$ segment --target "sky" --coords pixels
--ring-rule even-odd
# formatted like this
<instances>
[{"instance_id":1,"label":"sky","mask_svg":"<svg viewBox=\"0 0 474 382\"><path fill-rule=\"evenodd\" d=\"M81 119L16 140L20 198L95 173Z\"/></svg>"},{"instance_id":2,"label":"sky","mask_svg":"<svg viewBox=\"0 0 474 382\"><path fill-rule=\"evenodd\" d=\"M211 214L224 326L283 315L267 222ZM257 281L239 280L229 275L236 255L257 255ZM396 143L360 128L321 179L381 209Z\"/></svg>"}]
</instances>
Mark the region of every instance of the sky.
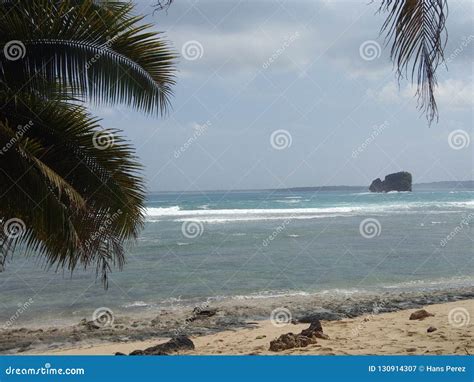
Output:
<instances>
[{"instance_id":1,"label":"sky","mask_svg":"<svg viewBox=\"0 0 474 382\"><path fill-rule=\"evenodd\" d=\"M187 191L280 188L301 186L368 185L374 179L396 171L411 171L415 183L445 180L469 180L474 178L473 92L474 3L468 0L450 1L447 24L449 39L445 50L446 64L438 69L438 87L436 91L440 121L430 126L417 108L415 90L408 81L397 81L384 39L379 33L385 15L377 13L377 2L362 1L302 0L220 0L176 0L167 11L153 13L152 0L138 0L135 13L147 15L146 20L165 35L179 55L172 107L168 115L160 118L148 117L122 106L97 108L92 111L103 118L103 127L121 129L134 147L141 162L149 191Z\"/></svg>"}]
</instances>

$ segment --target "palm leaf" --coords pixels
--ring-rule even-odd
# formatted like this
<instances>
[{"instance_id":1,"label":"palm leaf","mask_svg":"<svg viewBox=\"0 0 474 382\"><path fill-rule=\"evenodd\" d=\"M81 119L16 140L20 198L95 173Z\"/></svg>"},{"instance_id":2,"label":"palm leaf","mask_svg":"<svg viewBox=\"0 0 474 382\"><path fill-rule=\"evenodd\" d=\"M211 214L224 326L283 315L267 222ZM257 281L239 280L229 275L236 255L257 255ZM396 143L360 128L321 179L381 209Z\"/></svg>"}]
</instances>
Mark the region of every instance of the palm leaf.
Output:
<instances>
[{"instance_id":1,"label":"palm leaf","mask_svg":"<svg viewBox=\"0 0 474 382\"><path fill-rule=\"evenodd\" d=\"M150 32L150 25L141 24L143 17L133 15L133 4L120 2L70 1L59 2L43 0L26 2L21 8L5 4L0 7L0 45L5 46L12 41L20 41L24 47L24 56L19 64L18 60L11 61L6 55L1 55L0 66L0 80L14 90L27 88L47 94L49 84L57 82L63 87L69 87L76 97L87 97L92 103L105 104L124 103L144 112L155 114L159 112L164 113L168 110L174 82L175 56L169 45L158 33ZM103 6L97 3L109 4Z\"/></svg>"},{"instance_id":2,"label":"palm leaf","mask_svg":"<svg viewBox=\"0 0 474 382\"><path fill-rule=\"evenodd\" d=\"M159 11L166 10L169 8L173 1L174 0L156 0L155 4L154 5L155 9Z\"/></svg>"},{"instance_id":3,"label":"palm leaf","mask_svg":"<svg viewBox=\"0 0 474 382\"><path fill-rule=\"evenodd\" d=\"M391 57L397 68L398 79L408 76L409 67L411 62L411 80L417 83L417 93L420 109L425 113L430 124L434 119L438 120L438 111L435 96L435 89L437 85L436 69L444 60L444 49L447 41L446 22L448 7L446 0L383 0L379 11L388 12L388 16L380 31L386 32L386 42L392 42Z\"/></svg>"},{"instance_id":4,"label":"palm leaf","mask_svg":"<svg viewBox=\"0 0 474 382\"><path fill-rule=\"evenodd\" d=\"M15 138L14 145L0 156L0 192L3 196L0 208L0 221L4 222L12 218L21 219L25 224L25 231L20 237L8 238L1 229L0 236L3 252L12 251L19 245L26 253L42 255L48 265L74 270L79 264L87 268L94 263L105 284L112 265L122 266L124 262L124 246L126 241L136 238L143 223L144 197L145 193L139 165L130 146L114 131L113 145L100 147L95 139L100 128L98 121L90 116L83 107L56 101L46 101L31 95L19 95L23 102L10 101L9 94L3 94L4 107L0 121L0 145L4 147ZM13 126L24 125L27 121L32 121L32 127L19 136Z\"/></svg>"},{"instance_id":5,"label":"palm leaf","mask_svg":"<svg viewBox=\"0 0 474 382\"><path fill-rule=\"evenodd\" d=\"M0 206L0 225L4 225L11 219L19 219L24 225L24 232L13 237L0 228L0 253L4 258L19 247L27 254L43 256L46 266L73 270L80 266L87 268L94 265L106 286L109 271L116 265L120 268L124 263L124 244L136 238L143 225L145 190L140 166L132 148L121 136L118 130L103 131L98 119L92 117L80 103L87 99L95 103L113 104L121 102L148 113L164 113L168 109L174 77L175 56L168 43L157 33L150 31L150 25L142 24L143 17L133 15L133 7L129 2L98 0L30 0L22 2L20 7L13 1L0 0L0 72L0 147L9 147L0 153L0 192L2 199ZM8 56L7 44L19 43L20 57ZM113 138L111 144L101 145L97 137L106 133ZM30 129L20 129L30 123Z\"/></svg>"}]
</instances>

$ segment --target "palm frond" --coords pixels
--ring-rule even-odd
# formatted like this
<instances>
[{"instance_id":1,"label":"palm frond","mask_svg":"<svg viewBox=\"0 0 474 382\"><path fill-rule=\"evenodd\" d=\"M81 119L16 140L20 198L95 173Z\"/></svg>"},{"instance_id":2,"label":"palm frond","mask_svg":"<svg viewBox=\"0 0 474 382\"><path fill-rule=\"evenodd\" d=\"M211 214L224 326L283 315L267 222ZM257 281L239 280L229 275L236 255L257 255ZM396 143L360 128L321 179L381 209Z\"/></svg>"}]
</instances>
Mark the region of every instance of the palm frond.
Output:
<instances>
[{"instance_id":1,"label":"palm frond","mask_svg":"<svg viewBox=\"0 0 474 382\"><path fill-rule=\"evenodd\" d=\"M21 41L24 56L19 60L11 60L5 55L0 56L0 80L13 90L27 88L33 91L47 92L49 83L58 83L62 86L70 88L75 97L85 97L94 103L103 104L124 103L144 112L153 114L164 113L169 109L174 82L175 61L176 57L169 44L160 34L150 31L150 25L141 24L143 17L133 15L133 5L127 2L65 1L56 1L38 0L25 3L22 7L0 6L0 45L5 46L12 41Z\"/></svg>"},{"instance_id":2,"label":"palm frond","mask_svg":"<svg viewBox=\"0 0 474 382\"><path fill-rule=\"evenodd\" d=\"M396 66L399 79L408 75L409 68L411 62L411 81L417 83L417 92L419 107L426 115L429 123L438 118L438 111L435 96L435 89L437 85L436 69L444 60L444 50L447 40L446 22L448 7L446 0L382 0L379 11L388 12L388 16L380 31L386 32L386 43L392 42L391 53L391 58Z\"/></svg>"},{"instance_id":3,"label":"palm frond","mask_svg":"<svg viewBox=\"0 0 474 382\"><path fill-rule=\"evenodd\" d=\"M124 264L124 245L126 241L135 238L143 224L144 197L145 193L140 167L131 148L115 130L111 145L99 145L96 138L101 129L97 120L91 117L82 106L73 105L58 101L46 101L28 94L20 95L22 102L11 101L9 96L4 94L2 101L5 105L0 114L0 146L10 148L0 155L0 192L3 196L0 208L0 223L12 218L21 219L25 225L25 231L21 236L10 238L4 236L4 229L0 230L0 239L3 251L8 250L13 251L19 246L27 253L44 256L48 265L73 270L80 264L86 268L94 263L105 284L108 272L114 264L120 267ZM30 129L23 129L21 136L13 126L23 126L30 120Z\"/></svg>"},{"instance_id":4,"label":"palm frond","mask_svg":"<svg viewBox=\"0 0 474 382\"><path fill-rule=\"evenodd\" d=\"M154 6L157 11L167 10L171 5L173 2L173 0L156 0Z\"/></svg>"}]
</instances>

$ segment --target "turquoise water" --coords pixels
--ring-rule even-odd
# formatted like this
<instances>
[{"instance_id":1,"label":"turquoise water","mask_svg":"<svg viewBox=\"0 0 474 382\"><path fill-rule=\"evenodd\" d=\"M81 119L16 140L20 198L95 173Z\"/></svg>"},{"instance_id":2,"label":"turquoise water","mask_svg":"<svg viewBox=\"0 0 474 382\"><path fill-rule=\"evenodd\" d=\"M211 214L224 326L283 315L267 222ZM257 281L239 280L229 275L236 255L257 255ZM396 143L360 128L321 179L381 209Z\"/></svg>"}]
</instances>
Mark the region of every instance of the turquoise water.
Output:
<instances>
[{"instance_id":1,"label":"turquoise water","mask_svg":"<svg viewBox=\"0 0 474 382\"><path fill-rule=\"evenodd\" d=\"M473 285L474 254L474 191L432 191L380 194L344 192L243 191L239 192L163 193L149 195L146 226L137 243L128 249L127 262L124 271L112 273L109 290L104 292L92 273L77 272L72 276L37 269L42 261L23 258L19 253L0 276L2 290L0 319L9 319L21 305L31 297L33 302L18 320L17 325L32 320L57 321L80 318L105 305L115 311L131 312L154 309L173 304L190 304L209 299L242 298L296 294L399 290L418 288L444 288L460 285Z\"/></svg>"}]
</instances>

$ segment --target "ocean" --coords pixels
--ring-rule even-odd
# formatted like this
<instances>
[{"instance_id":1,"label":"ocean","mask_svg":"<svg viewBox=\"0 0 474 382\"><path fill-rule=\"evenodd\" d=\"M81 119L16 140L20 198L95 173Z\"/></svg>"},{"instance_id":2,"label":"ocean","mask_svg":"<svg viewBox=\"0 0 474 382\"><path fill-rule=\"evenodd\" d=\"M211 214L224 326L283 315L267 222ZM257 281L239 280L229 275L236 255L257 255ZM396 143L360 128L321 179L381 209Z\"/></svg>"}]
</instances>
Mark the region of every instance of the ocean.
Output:
<instances>
[{"instance_id":1,"label":"ocean","mask_svg":"<svg viewBox=\"0 0 474 382\"><path fill-rule=\"evenodd\" d=\"M421 290L440 290L474 285L474 191L445 191L441 190L380 194L346 191L318 191L267 190L258 191L155 193L148 196L145 227L137 242L127 248L127 262L122 272L115 271L111 275L108 291L104 291L93 270L86 272L79 270L72 275L42 268L42 259L26 258L17 252L1 275L0 320L9 320L21 309L14 321L15 327L39 322L43 325L76 322L100 307L106 307L117 313L133 315L153 312L165 308L192 306L206 301L267 299L292 296L346 294L366 292L374 293Z\"/></svg>"}]
</instances>

